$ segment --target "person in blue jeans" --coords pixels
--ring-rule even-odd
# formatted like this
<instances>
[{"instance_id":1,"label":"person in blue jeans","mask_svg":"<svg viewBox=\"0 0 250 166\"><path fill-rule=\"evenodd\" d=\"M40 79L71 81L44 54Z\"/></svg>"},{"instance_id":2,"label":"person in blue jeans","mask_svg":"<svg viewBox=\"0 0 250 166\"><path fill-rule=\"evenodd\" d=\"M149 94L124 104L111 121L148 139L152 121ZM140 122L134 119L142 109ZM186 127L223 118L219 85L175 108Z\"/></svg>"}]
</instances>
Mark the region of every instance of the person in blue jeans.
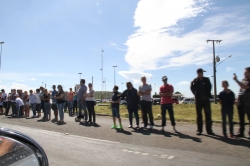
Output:
<instances>
[{"instance_id":1,"label":"person in blue jeans","mask_svg":"<svg viewBox=\"0 0 250 166\"><path fill-rule=\"evenodd\" d=\"M57 102L57 106L59 111L59 115L60 119L59 123L65 124L64 119L64 113L63 109L65 104L65 95L63 89L61 85L59 85L57 86L58 90L58 91L54 98L55 98Z\"/></svg>"},{"instance_id":2,"label":"person in blue jeans","mask_svg":"<svg viewBox=\"0 0 250 166\"><path fill-rule=\"evenodd\" d=\"M120 98L121 96L119 92L118 91L119 87L118 86L114 86L113 90L112 101L110 101L111 105L112 113L113 120L113 124L111 128L114 129L119 128L117 129L122 129L122 125L120 116L119 109ZM116 123L116 118L117 118L119 122L119 126L117 128Z\"/></svg>"},{"instance_id":3,"label":"person in blue jeans","mask_svg":"<svg viewBox=\"0 0 250 166\"><path fill-rule=\"evenodd\" d=\"M85 79L81 79L80 81L80 85L81 87L79 89L77 93L77 101L79 109L79 115L81 118L82 114L82 108L84 111L84 122L86 123L88 119L87 120L88 116L86 102L86 98L87 86L85 84Z\"/></svg>"},{"instance_id":4,"label":"person in blue jeans","mask_svg":"<svg viewBox=\"0 0 250 166\"><path fill-rule=\"evenodd\" d=\"M225 81L222 81L222 86L224 89L219 95L220 103L222 107L221 106L222 122L222 126L223 134L225 138L228 138L226 127L226 117L228 117L229 123L230 137L233 138L234 138L233 127L233 111L235 98L235 94L227 87L229 86L228 81L223 80Z\"/></svg>"}]
</instances>

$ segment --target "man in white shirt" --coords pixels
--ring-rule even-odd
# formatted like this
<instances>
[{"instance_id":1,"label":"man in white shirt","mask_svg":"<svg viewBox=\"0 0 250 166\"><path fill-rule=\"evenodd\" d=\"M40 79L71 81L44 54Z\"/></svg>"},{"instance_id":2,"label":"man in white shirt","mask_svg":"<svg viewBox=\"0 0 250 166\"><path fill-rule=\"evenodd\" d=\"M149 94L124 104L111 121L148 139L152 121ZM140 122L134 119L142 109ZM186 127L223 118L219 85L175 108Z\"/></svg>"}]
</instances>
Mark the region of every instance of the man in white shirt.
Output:
<instances>
[{"instance_id":1,"label":"man in white shirt","mask_svg":"<svg viewBox=\"0 0 250 166\"><path fill-rule=\"evenodd\" d=\"M31 108L32 108L33 114L32 118L36 118L36 107L37 97L33 94L33 90L30 90L29 100Z\"/></svg>"},{"instance_id":2,"label":"man in white shirt","mask_svg":"<svg viewBox=\"0 0 250 166\"><path fill-rule=\"evenodd\" d=\"M19 94L14 95L16 96L16 99L15 99L17 111L16 115L13 116L19 117L21 112L22 112L24 104L22 100L19 96Z\"/></svg>"}]
</instances>

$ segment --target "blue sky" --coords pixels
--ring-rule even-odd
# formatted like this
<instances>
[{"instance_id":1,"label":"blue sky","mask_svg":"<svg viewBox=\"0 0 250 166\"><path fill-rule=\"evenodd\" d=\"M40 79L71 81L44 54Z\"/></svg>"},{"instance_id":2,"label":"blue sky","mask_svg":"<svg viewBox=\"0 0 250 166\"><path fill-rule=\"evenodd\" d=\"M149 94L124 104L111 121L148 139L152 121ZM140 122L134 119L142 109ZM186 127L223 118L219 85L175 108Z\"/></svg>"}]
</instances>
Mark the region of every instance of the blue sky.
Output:
<instances>
[{"instance_id":1,"label":"blue sky","mask_svg":"<svg viewBox=\"0 0 250 166\"><path fill-rule=\"evenodd\" d=\"M221 39L221 43L215 45L216 53L222 60L233 55L217 67L217 91L221 91L221 80L228 80L233 91L237 93L239 89L232 78L235 72L241 80L243 76L244 68L250 65L250 2L246 0L237 1L231 0L178 0L174 1L162 0L153 1L149 0L128 0L124 1L110 0L100 0L96 1L90 0L68 0L54 1L48 0L40 1L36 0L10 1L0 0L0 40L5 42L2 46L2 51L0 77L0 87L8 91L12 88L21 88L25 90L34 89L45 83L50 90L53 84L60 84L67 90L79 82L80 77L78 73L82 73L81 78L85 78L88 84L94 76L94 90L102 90L101 55L103 48L103 76L106 81L106 90L112 90L114 83L114 65L118 66L115 71L116 83L124 91L126 82L130 81L138 88L141 76L145 75L153 87L153 92L158 90L162 84L161 77L166 75L176 91L182 92L185 96L191 97L190 82L196 75L196 69L200 67L207 71L204 75L210 77L213 83L212 50L212 43L207 43L206 39Z\"/></svg>"}]
</instances>

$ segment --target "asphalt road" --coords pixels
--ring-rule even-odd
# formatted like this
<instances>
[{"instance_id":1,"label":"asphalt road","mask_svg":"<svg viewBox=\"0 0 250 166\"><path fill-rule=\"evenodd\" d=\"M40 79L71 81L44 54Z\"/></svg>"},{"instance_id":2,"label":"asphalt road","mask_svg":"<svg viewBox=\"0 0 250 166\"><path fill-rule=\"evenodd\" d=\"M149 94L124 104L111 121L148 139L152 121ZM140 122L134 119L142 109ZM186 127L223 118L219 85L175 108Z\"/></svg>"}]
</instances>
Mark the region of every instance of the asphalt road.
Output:
<instances>
[{"instance_id":1,"label":"asphalt road","mask_svg":"<svg viewBox=\"0 0 250 166\"><path fill-rule=\"evenodd\" d=\"M131 129L127 128L128 124L128 119L122 119L124 130L120 131L111 129L112 121L111 117L97 116L97 120L98 125L93 125L82 123L76 123L73 118L65 114L65 120L68 124L60 125L50 122L44 122L36 121L39 119L11 118L0 115L0 126L14 129L24 133L32 137L42 145L48 155L49 160L51 165L137 165L141 164L146 165L249 165L250 161L250 140L245 138L241 139L224 139L221 134L222 132L220 125L214 125L213 129L216 134L215 136L210 136L205 134L200 136L196 136L196 125L185 123L177 123L177 133L172 133L172 127L168 124L165 132L160 131L161 127L157 127L161 122L157 121L153 131L137 129ZM239 130L235 126L235 131Z\"/></svg>"}]
</instances>

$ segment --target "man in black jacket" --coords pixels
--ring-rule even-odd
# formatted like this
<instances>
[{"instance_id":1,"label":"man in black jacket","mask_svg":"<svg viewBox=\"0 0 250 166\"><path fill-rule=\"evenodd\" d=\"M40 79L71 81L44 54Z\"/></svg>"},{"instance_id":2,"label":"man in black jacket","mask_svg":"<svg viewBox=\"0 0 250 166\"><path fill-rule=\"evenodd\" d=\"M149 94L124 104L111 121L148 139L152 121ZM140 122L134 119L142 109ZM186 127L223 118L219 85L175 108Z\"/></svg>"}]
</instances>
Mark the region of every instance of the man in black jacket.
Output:
<instances>
[{"instance_id":1,"label":"man in black jacket","mask_svg":"<svg viewBox=\"0 0 250 166\"><path fill-rule=\"evenodd\" d=\"M127 88L122 94L121 97L122 99L126 98L127 104L127 109L128 109L130 125L127 127L132 128L133 126L132 124L133 112L136 120L136 128L139 128L139 123L138 108L140 105L140 96L139 96L137 91L133 86L131 82L127 82L126 84Z\"/></svg>"},{"instance_id":2,"label":"man in black jacket","mask_svg":"<svg viewBox=\"0 0 250 166\"><path fill-rule=\"evenodd\" d=\"M214 134L212 130L212 126L211 109L210 102L209 98L211 98L211 84L209 78L205 77L203 77L203 74L204 70L200 68L197 71L197 73L198 77L194 79L191 83L191 90L195 97L196 101L196 105L197 121L197 126L198 128L197 135L201 135L202 133L203 127L202 108L203 108L205 113L206 127L207 134L211 135L215 135Z\"/></svg>"}]
</instances>

